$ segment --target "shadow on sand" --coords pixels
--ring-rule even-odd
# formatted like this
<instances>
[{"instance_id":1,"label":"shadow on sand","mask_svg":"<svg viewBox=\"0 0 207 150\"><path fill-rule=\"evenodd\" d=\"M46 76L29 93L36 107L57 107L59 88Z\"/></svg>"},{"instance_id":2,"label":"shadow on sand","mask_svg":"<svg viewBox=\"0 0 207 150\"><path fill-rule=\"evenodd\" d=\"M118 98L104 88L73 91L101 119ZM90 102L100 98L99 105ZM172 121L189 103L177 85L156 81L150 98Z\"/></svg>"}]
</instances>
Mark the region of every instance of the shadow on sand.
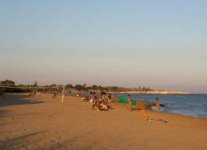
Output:
<instances>
[{"instance_id":1,"label":"shadow on sand","mask_svg":"<svg viewBox=\"0 0 207 150\"><path fill-rule=\"evenodd\" d=\"M6 110L0 110L0 117L5 115L8 111Z\"/></svg>"},{"instance_id":2,"label":"shadow on sand","mask_svg":"<svg viewBox=\"0 0 207 150\"><path fill-rule=\"evenodd\" d=\"M3 106L16 105L32 104L37 104L42 103L45 101L41 101L36 99L30 99L30 97L28 95L24 94L9 94L1 96L0 102L0 106Z\"/></svg>"},{"instance_id":3,"label":"shadow on sand","mask_svg":"<svg viewBox=\"0 0 207 150\"><path fill-rule=\"evenodd\" d=\"M16 137L11 139L5 140L7 141L1 141L0 139L0 149L4 149L6 150L8 147L19 146L21 147L22 143L23 145L26 139L27 140L35 136L43 133L47 131L38 131L40 132L36 132L21 136Z\"/></svg>"}]
</instances>

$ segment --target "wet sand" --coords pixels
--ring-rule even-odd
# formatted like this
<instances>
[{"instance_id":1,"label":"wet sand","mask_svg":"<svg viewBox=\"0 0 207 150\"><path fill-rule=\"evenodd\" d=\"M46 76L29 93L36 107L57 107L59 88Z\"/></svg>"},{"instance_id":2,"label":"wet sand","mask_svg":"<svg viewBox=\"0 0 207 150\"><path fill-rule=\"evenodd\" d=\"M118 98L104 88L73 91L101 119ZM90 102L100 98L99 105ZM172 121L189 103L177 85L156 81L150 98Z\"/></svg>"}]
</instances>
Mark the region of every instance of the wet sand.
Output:
<instances>
[{"instance_id":1,"label":"wet sand","mask_svg":"<svg viewBox=\"0 0 207 150\"><path fill-rule=\"evenodd\" d=\"M137 110L130 112L126 110L126 105L114 103L112 105L114 109L104 112L91 110L91 103L82 102L79 97L65 97L64 103L61 103L61 97L59 96L53 100L52 95L40 94L33 98L29 98L27 94L7 94L0 97L0 150L14 150L25 149L38 150L42 149L47 150L53 149L84 150L86 149L91 150L155 150L207 150L207 119L196 118L164 113L154 112L148 112L153 119L151 123L145 120L141 113Z\"/></svg>"}]
</instances>

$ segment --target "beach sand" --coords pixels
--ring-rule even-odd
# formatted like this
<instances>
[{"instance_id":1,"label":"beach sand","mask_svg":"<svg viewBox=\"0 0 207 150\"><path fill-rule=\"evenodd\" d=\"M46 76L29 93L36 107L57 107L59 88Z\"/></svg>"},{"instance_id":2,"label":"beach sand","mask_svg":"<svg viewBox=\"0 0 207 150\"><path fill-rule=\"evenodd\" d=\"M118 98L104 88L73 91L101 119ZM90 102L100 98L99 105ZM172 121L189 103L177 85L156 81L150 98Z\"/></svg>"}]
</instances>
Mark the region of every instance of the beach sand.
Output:
<instances>
[{"instance_id":1,"label":"beach sand","mask_svg":"<svg viewBox=\"0 0 207 150\"><path fill-rule=\"evenodd\" d=\"M0 150L14 150L25 149L38 150L43 149L47 150L51 149L88 150L207 150L207 119L196 118L178 115L148 111L153 119L152 122L146 121L138 110L130 112L126 110L126 105L116 103L112 104L114 109L107 111L99 111L91 110L91 104L81 101L80 97L65 97L64 103L61 103L61 97L59 96L53 100L52 95L40 94L33 98L29 98L27 94L6 94L0 98Z\"/></svg>"}]
</instances>

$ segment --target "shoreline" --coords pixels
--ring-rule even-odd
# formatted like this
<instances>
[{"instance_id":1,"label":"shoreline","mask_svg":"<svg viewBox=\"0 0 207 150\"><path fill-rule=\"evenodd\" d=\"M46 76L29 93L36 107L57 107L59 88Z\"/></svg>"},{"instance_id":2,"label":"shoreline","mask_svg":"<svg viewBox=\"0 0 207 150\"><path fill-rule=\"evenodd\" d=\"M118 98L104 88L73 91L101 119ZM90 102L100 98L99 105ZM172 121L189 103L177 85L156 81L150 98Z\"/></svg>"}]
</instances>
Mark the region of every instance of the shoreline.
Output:
<instances>
[{"instance_id":1,"label":"shoreline","mask_svg":"<svg viewBox=\"0 0 207 150\"><path fill-rule=\"evenodd\" d=\"M134 101L144 99L149 106L153 105L153 102L155 102L155 97L157 97L160 99L160 103L163 104L160 108L160 111L163 112L188 116L196 117L201 118L206 118L207 120L206 108L205 110L206 100L205 102L206 98L207 95L200 95L202 94L196 95L174 95L170 94L165 96L161 95L140 94L140 95L135 93L134 95L130 93L118 93L118 97L120 98L122 97L126 99L127 98L127 94L131 94L132 97ZM149 109L153 110L156 108L152 107L148 107Z\"/></svg>"},{"instance_id":2,"label":"shoreline","mask_svg":"<svg viewBox=\"0 0 207 150\"><path fill-rule=\"evenodd\" d=\"M165 114L165 113L170 115L174 115L178 116L185 117L195 118L196 120L196 118L201 119L207 120L207 117L202 117L190 115L177 113L167 112L163 111L159 111L159 113L161 113ZM149 110L152 112L156 112L157 111L153 111Z\"/></svg>"}]
</instances>

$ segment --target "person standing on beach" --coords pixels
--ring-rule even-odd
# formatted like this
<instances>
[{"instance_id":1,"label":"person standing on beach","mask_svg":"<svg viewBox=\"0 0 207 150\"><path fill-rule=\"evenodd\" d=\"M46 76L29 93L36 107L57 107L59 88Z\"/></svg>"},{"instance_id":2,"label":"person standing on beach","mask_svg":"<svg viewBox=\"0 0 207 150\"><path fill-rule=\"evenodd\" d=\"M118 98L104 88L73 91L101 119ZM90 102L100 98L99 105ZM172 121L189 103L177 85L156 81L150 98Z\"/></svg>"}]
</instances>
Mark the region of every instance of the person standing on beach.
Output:
<instances>
[{"instance_id":1,"label":"person standing on beach","mask_svg":"<svg viewBox=\"0 0 207 150\"><path fill-rule=\"evenodd\" d=\"M128 95L128 108L130 112L132 109L132 100L130 95Z\"/></svg>"},{"instance_id":2,"label":"person standing on beach","mask_svg":"<svg viewBox=\"0 0 207 150\"><path fill-rule=\"evenodd\" d=\"M160 102L159 101L157 97L155 103L156 111L159 111L160 106Z\"/></svg>"}]
</instances>

